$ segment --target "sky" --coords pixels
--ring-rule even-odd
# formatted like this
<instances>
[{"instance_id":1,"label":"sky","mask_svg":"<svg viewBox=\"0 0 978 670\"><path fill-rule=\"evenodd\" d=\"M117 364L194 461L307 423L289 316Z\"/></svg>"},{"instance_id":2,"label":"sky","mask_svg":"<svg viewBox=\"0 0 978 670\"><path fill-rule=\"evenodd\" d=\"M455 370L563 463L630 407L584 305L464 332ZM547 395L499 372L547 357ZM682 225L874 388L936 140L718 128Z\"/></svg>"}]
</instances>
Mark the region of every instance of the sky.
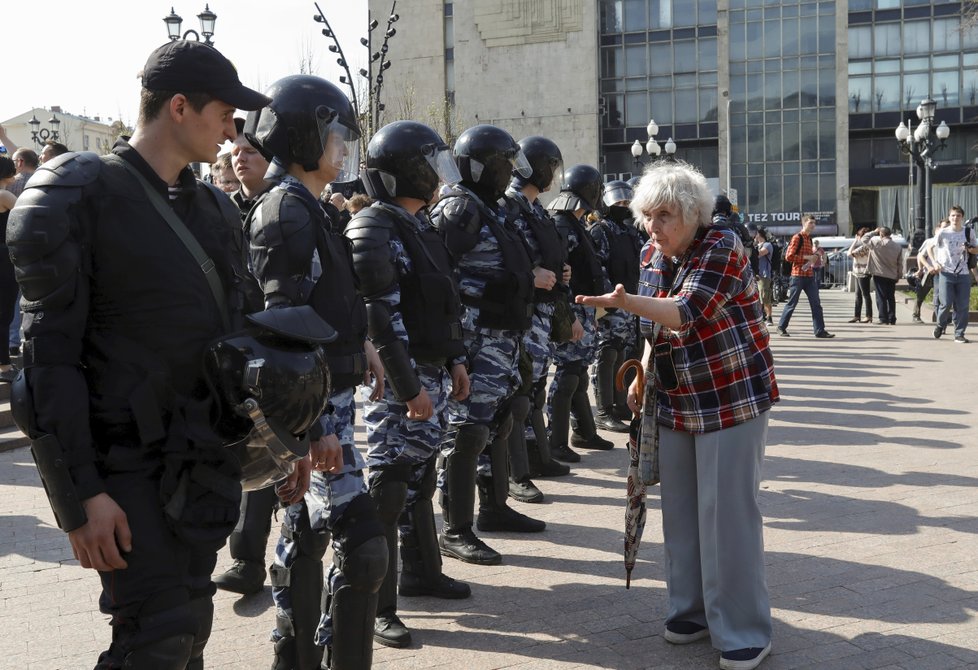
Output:
<instances>
[{"instance_id":1,"label":"sky","mask_svg":"<svg viewBox=\"0 0 978 670\"><path fill-rule=\"evenodd\" d=\"M3 2L1 43L8 56L0 102L0 122L37 107L59 106L68 113L122 120L133 126L137 115L140 83L137 77L149 54L168 39L163 18L170 13L171 3L148 0L48 0L41 5L30 2ZM338 84L341 71L327 47L333 42L320 33L324 25L313 21L316 10L314 0L215 0L206 3L217 16L213 39L214 46L235 64L243 84L263 91L279 78L297 72L306 55L312 55L312 72ZM367 0L316 0L337 34L353 74L367 62L367 50L358 41L367 33ZM204 8L205 0L179 0L171 5L183 19L182 30L201 30L197 16Z\"/></svg>"}]
</instances>

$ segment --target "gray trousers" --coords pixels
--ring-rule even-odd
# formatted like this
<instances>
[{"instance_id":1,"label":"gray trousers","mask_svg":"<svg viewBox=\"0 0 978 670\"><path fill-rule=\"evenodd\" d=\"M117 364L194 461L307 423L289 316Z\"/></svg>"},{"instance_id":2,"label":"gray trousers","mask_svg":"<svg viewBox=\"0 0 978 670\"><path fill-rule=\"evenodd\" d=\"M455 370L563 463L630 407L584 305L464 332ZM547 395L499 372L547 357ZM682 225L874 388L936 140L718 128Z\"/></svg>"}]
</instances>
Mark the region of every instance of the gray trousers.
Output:
<instances>
[{"instance_id":1,"label":"gray trousers","mask_svg":"<svg viewBox=\"0 0 978 670\"><path fill-rule=\"evenodd\" d=\"M709 627L713 646L722 651L766 646L771 638L772 629L769 600L765 577L762 518L757 503L768 424L768 411L736 427L704 434L692 434L660 428L661 501L669 608L666 622L688 621Z\"/></svg>"}]
</instances>

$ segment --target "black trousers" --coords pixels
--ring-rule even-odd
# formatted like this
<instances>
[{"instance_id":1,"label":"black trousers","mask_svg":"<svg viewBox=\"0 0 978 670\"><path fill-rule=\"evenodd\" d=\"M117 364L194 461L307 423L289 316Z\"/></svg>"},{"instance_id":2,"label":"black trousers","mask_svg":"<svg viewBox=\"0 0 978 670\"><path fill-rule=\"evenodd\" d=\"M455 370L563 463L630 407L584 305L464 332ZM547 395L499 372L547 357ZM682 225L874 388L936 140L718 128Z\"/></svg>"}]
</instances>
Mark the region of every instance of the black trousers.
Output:
<instances>
[{"instance_id":1,"label":"black trousers","mask_svg":"<svg viewBox=\"0 0 978 670\"><path fill-rule=\"evenodd\" d=\"M13 265L10 260L7 248L0 243L0 332L8 333L17 306L18 286L15 277ZM11 363L9 348L4 340L4 345L0 347L0 365L6 365Z\"/></svg>"},{"instance_id":2,"label":"black trousers","mask_svg":"<svg viewBox=\"0 0 978 670\"><path fill-rule=\"evenodd\" d=\"M885 324L896 324L895 309L895 292L896 280L880 276L873 276L874 280L879 320Z\"/></svg>"}]
</instances>

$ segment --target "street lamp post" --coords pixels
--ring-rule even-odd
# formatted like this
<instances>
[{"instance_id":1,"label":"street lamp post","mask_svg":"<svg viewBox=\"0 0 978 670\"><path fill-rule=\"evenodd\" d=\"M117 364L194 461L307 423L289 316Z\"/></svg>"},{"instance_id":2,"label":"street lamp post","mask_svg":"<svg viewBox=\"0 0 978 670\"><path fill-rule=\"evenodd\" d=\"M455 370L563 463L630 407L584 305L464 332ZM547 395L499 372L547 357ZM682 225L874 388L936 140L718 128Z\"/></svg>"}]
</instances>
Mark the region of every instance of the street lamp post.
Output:
<instances>
[{"instance_id":1,"label":"street lamp post","mask_svg":"<svg viewBox=\"0 0 978 670\"><path fill-rule=\"evenodd\" d=\"M36 147L40 148L43 144L49 140L55 142L59 140L59 135L58 130L60 126L61 120L57 118L53 111L52 116L47 122L51 129L41 127L41 123L33 113L32 118L28 121L31 131L32 139Z\"/></svg>"},{"instance_id":2,"label":"street lamp post","mask_svg":"<svg viewBox=\"0 0 978 670\"><path fill-rule=\"evenodd\" d=\"M950 134L950 129L944 121L935 126L936 101L928 97L917 106L916 113L920 124L913 130L911 119L901 123L895 130L896 138L903 154L909 156L916 166L918 191L915 213L915 229L911 245L911 254L915 254L925 239L933 233L933 224L931 208L931 171L935 168L934 155L946 146L946 141Z\"/></svg>"},{"instance_id":3,"label":"street lamp post","mask_svg":"<svg viewBox=\"0 0 978 670\"><path fill-rule=\"evenodd\" d=\"M655 139L655 136L658 132L659 128L654 119L650 119L650 121L646 128L649 138L644 147L645 152L649 155L651 160L657 159L661 155L662 148ZM639 140L635 140L630 150L636 164L636 168L640 171L643 166L641 157L643 153L643 147ZM671 152L675 152L675 144L673 143Z\"/></svg>"},{"instance_id":4,"label":"street lamp post","mask_svg":"<svg viewBox=\"0 0 978 670\"><path fill-rule=\"evenodd\" d=\"M182 39L186 40L188 36L193 35L194 39L199 42L201 35L204 37L204 43L208 45L213 45L211 38L214 34L217 15L209 9L209 4L205 4L205 10L196 16L200 22L200 33L193 29L189 29L181 34L182 21L182 17L176 14L173 7L171 5L171 13L166 17L163 20L167 28L168 36L171 41Z\"/></svg>"}]
</instances>

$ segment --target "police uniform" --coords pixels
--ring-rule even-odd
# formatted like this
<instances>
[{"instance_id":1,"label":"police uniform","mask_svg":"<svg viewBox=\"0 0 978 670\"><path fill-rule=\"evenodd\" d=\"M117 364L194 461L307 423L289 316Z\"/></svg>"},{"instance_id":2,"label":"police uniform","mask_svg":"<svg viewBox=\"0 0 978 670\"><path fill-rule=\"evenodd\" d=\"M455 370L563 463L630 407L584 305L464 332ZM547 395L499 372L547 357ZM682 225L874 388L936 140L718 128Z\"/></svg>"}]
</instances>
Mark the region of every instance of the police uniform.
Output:
<instances>
[{"instance_id":1,"label":"police uniform","mask_svg":"<svg viewBox=\"0 0 978 670\"><path fill-rule=\"evenodd\" d=\"M523 341L524 350L532 362L532 386L525 393L514 398L512 409L514 425L510 435L511 478L516 483L528 481L531 471L541 474L566 473L566 466L559 466L552 461L543 415L546 402L546 381L552 353L551 328L555 301L567 299L567 289L560 281L566 260L566 245L554 223L538 201L531 203L517 187L519 180L515 180L506 194L506 202L510 217L526 242L534 265L552 271L559 280L552 289L534 289L534 310L530 327L525 333Z\"/></svg>"},{"instance_id":2,"label":"police uniform","mask_svg":"<svg viewBox=\"0 0 978 670\"><path fill-rule=\"evenodd\" d=\"M362 380L367 367L363 346L366 335L366 310L358 290L345 241L334 232L319 201L296 179L287 175L254 206L247 225L253 270L264 292L266 307L308 304L341 335L326 347L332 383L331 410L321 417L319 429L309 435L314 440L324 435L335 435L342 446L343 465L337 473L312 472L310 487L303 500L287 508L270 572L278 620L273 635L276 647L276 669L317 667L323 659L323 647L329 648L328 667L369 667L372 654L372 635L361 624L374 618L378 590L386 570L387 546L363 477L364 462L354 443L353 427L355 408L354 389ZM332 533L334 560L323 585L322 560ZM314 266L322 267L318 277Z\"/></svg>"},{"instance_id":3,"label":"police uniform","mask_svg":"<svg viewBox=\"0 0 978 670\"><path fill-rule=\"evenodd\" d=\"M247 283L240 222L228 198L197 179L189 167L181 170L176 188L169 188L138 152L121 139L113 148L114 160L87 152L65 154L40 167L9 218L7 241L24 296L24 375L14 388L15 415L34 440L39 469L61 527L67 532L87 523L79 502L105 492L125 511L133 538L126 569L100 573L103 586L99 609L112 617L112 645L100 657L96 668L154 668L165 662L203 668L203 649L211 629L213 585L210 580L217 554L238 518L240 466L210 427L211 399L200 363L210 343L239 325L246 308ZM177 215L212 262L221 288L213 291L201 267L153 204L132 169ZM226 294L226 319L214 292ZM209 484L190 474L207 471Z\"/></svg>"},{"instance_id":4,"label":"police uniform","mask_svg":"<svg viewBox=\"0 0 978 670\"><path fill-rule=\"evenodd\" d=\"M445 428L445 415L451 383L448 367L465 362L460 319L461 309L446 247L429 222L412 215L396 204L379 201L355 214L344 233L351 242L355 269L366 299L370 338L384 363L387 381L382 399L374 401L364 389L364 420L367 430L369 483L387 538L389 550L388 571L380 591L376 636L383 643L401 647L410 641L409 635L389 636L386 627L396 619L397 594L463 598L469 596L469 587L442 574L432 502L436 486L436 458ZM425 420L409 419L407 403L424 389L434 406L432 416ZM398 538L402 563L399 585L397 577Z\"/></svg>"},{"instance_id":5,"label":"police uniform","mask_svg":"<svg viewBox=\"0 0 978 670\"><path fill-rule=\"evenodd\" d=\"M496 203L488 203L467 187L459 185L436 205L432 213L432 221L443 237L456 262L461 299L464 309L462 323L469 364L470 394L465 400L448 402L448 425L441 447L444 464L439 477L445 528L441 538L443 553L485 564L500 563L501 557L482 543L477 551L463 550L462 555L454 554L449 546L455 540L465 543L472 540L472 521L474 487L477 467L481 518L483 510L504 508L508 490L507 439L512 422L506 405L521 383L519 366L521 341L531 322L533 311L533 278L529 256L521 236L507 220L504 210ZM488 443L494 445L488 458L478 459Z\"/></svg>"},{"instance_id":6,"label":"police uniform","mask_svg":"<svg viewBox=\"0 0 978 670\"><path fill-rule=\"evenodd\" d=\"M554 348L555 372L549 390L548 420L551 446L559 460L576 460L580 458L569 449L568 442L570 414L573 410L578 433L591 440L588 445L600 446L602 442L597 436L587 390L588 381L587 370L595 355L597 334L595 309L572 303L572 310L584 329L584 336L577 342L557 343ZM558 229L567 241L569 263L572 269L570 285L571 301L577 295L601 295L610 288L593 240L581 220L577 219L571 211L555 211L554 218Z\"/></svg>"},{"instance_id":7,"label":"police uniform","mask_svg":"<svg viewBox=\"0 0 978 670\"><path fill-rule=\"evenodd\" d=\"M611 310L597 320L596 360L592 366L590 379L598 408L598 421L601 426L619 432L627 432L628 428L618 420L613 413L616 402L614 382L615 374L623 362L626 348L634 349L637 336L636 316L622 310ZM626 226L622 215L629 213L626 207L612 206L615 215L621 222L612 219L610 215L595 222L588 228L599 257L607 273L611 288L621 283L627 292L634 294L638 287L640 242L635 226Z\"/></svg>"}]
</instances>

